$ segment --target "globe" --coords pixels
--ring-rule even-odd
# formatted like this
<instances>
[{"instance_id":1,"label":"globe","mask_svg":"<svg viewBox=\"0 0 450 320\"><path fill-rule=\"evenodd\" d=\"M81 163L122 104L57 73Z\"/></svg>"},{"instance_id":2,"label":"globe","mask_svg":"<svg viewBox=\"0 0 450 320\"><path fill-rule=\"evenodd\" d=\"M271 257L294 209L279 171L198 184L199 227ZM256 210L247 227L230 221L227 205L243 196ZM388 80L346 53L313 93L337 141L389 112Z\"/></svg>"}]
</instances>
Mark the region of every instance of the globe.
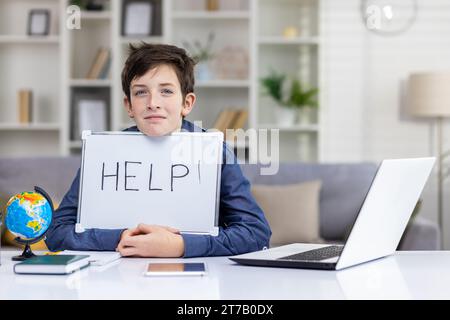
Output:
<instances>
[{"instance_id":1,"label":"globe","mask_svg":"<svg viewBox=\"0 0 450 320\"><path fill-rule=\"evenodd\" d=\"M8 230L22 240L32 240L41 237L46 232L50 225L52 218L52 206L46 198L42 194L35 192L22 192L11 197L6 206L5 223Z\"/></svg>"}]
</instances>

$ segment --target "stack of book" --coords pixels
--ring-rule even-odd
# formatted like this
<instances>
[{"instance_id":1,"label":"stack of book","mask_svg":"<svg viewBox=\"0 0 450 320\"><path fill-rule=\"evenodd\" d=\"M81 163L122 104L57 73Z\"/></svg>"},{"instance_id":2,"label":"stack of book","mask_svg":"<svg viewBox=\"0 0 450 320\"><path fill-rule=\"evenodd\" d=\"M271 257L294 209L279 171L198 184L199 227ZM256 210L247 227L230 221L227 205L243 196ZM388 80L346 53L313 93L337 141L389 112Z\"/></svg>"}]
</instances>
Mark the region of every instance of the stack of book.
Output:
<instances>
[{"instance_id":1,"label":"stack of book","mask_svg":"<svg viewBox=\"0 0 450 320\"><path fill-rule=\"evenodd\" d=\"M231 129L235 130L244 128L246 121L248 117L248 111L244 109L224 109L219 115L213 127L218 130L223 132L225 136L225 140L231 140L235 139L235 134L227 134L226 130Z\"/></svg>"},{"instance_id":2,"label":"stack of book","mask_svg":"<svg viewBox=\"0 0 450 320\"><path fill-rule=\"evenodd\" d=\"M32 122L32 91L27 89L23 89L25 90L19 90L17 94L17 98L19 121L21 123L27 124Z\"/></svg>"},{"instance_id":3,"label":"stack of book","mask_svg":"<svg viewBox=\"0 0 450 320\"><path fill-rule=\"evenodd\" d=\"M108 78L109 71L110 67L110 50L102 47L98 49L98 50L95 58L91 65L91 66L86 77L88 79L104 79Z\"/></svg>"}]
</instances>

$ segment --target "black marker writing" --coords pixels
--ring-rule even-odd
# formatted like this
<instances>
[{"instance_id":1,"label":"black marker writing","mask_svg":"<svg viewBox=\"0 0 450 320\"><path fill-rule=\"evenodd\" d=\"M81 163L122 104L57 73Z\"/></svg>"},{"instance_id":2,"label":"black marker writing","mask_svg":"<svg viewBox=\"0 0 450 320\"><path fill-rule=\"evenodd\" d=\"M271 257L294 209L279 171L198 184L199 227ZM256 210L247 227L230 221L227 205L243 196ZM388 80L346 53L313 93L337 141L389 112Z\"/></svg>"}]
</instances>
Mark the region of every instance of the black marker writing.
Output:
<instances>
[{"instance_id":1,"label":"black marker writing","mask_svg":"<svg viewBox=\"0 0 450 320\"><path fill-rule=\"evenodd\" d=\"M162 168L154 163L149 163L149 171L147 171L148 176L143 177L142 174L146 175L142 169L143 163L146 167L148 165L144 162L132 161L124 161L122 167L124 171L120 170L119 162L108 163L104 162L102 163L101 182L101 191L108 190L108 185L112 191L113 189L113 180L107 180L107 178L115 178L115 191L119 191L119 177L121 184L123 178L123 191L139 191L143 190L154 191L160 191L169 190L165 183L161 182L161 178L168 177L170 165L170 189L172 193L174 190L175 179L180 179L184 178L191 183L197 183L196 179L198 178L198 184L201 184L201 172L202 167L200 161L190 169L188 165L179 163L173 164L168 164ZM198 175L193 174L192 177L187 177L192 170L194 170L197 166ZM148 179L148 186L139 184L144 181L146 181L141 178ZM154 184L164 184L162 185L154 186Z\"/></svg>"},{"instance_id":2,"label":"black marker writing","mask_svg":"<svg viewBox=\"0 0 450 320\"><path fill-rule=\"evenodd\" d=\"M118 182L119 166L119 162L116 162L116 174L110 175L105 175L105 163L103 163L102 170L102 177L101 190L105 189L104 188L104 181L105 177L116 177L116 192L118 189Z\"/></svg>"},{"instance_id":3,"label":"black marker writing","mask_svg":"<svg viewBox=\"0 0 450 320\"><path fill-rule=\"evenodd\" d=\"M173 193L173 184L174 178L181 178L187 176L189 174L189 170L188 167L182 164L175 164L171 166L171 190ZM183 175L174 176L174 168L178 166L183 167L186 169L186 173Z\"/></svg>"},{"instance_id":4,"label":"black marker writing","mask_svg":"<svg viewBox=\"0 0 450 320\"><path fill-rule=\"evenodd\" d=\"M142 162L125 161L125 174L124 185L124 189L127 191L139 191L139 189L128 188L127 186L128 178L134 178L137 176L131 175L127 175L128 164L142 164Z\"/></svg>"},{"instance_id":5,"label":"black marker writing","mask_svg":"<svg viewBox=\"0 0 450 320\"><path fill-rule=\"evenodd\" d=\"M158 191L162 191L162 189L160 188L152 188L151 184L152 184L153 168L153 164L150 164L150 168L149 183L149 190L151 191L155 190Z\"/></svg>"}]
</instances>

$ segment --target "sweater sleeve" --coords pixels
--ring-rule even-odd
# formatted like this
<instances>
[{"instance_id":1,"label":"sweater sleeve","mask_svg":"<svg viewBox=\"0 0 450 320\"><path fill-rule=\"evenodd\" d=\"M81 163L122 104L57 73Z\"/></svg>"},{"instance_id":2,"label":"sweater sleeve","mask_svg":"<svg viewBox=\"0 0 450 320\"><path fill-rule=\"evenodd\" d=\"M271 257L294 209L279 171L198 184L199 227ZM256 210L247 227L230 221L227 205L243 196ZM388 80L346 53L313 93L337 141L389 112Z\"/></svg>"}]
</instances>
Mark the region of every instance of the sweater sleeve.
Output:
<instances>
[{"instance_id":1,"label":"sweater sleeve","mask_svg":"<svg viewBox=\"0 0 450 320\"><path fill-rule=\"evenodd\" d=\"M271 230L262 210L257 204L251 193L249 181L243 175L240 166L236 162L234 154L224 144L224 159L233 159L233 161L225 161L222 166L219 214L219 236L184 234L182 235L185 243L185 252L184 257L207 256L232 255L261 250L265 247L268 247L271 234Z\"/></svg>"},{"instance_id":2,"label":"sweater sleeve","mask_svg":"<svg viewBox=\"0 0 450 320\"><path fill-rule=\"evenodd\" d=\"M118 245L123 229L117 229L113 230L105 229L88 229L81 233L75 233L75 225L77 221L77 217L80 177L80 169L77 174L69 190L66 194L57 210L55 210L51 224L46 234L46 243L48 248L53 251L62 250L81 250L104 251L114 251Z\"/></svg>"}]
</instances>

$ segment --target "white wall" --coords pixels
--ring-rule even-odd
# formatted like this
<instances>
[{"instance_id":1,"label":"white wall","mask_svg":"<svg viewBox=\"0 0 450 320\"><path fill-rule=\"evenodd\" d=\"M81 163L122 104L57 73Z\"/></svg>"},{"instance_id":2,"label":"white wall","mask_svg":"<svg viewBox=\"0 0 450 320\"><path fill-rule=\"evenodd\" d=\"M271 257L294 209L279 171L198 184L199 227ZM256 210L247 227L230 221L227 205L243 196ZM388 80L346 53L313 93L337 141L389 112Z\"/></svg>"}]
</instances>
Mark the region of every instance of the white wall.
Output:
<instances>
[{"instance_id":1,"label":"white wall","mask_svg":"<svg viewBox=\"0 0 450 320\"><path fill-rule=\"evenodd\" d=\"M409 73L417 71L450 70L450 0L418 1L418 18L409 30L397 36L385 37L371 33L365 29L361 16L359 0L322 0L321 14L323 43L322 64L324 104L325 108L323 118L325 128L323 139L323 161L380 161L385 158L396 158L434 155L436 151L435 129L431 122L414 119L404 113L404 87ZM437 220L435 172L429 181L423 194L424 204L421 214L433 220ZM444 207L446 236L446 248L450 248L450 206L447 202ZM450 148L448 121L444 131L445 150ZM446 182L445 198L450 198L450 183Z\"/></svg>"}]
</instances>

